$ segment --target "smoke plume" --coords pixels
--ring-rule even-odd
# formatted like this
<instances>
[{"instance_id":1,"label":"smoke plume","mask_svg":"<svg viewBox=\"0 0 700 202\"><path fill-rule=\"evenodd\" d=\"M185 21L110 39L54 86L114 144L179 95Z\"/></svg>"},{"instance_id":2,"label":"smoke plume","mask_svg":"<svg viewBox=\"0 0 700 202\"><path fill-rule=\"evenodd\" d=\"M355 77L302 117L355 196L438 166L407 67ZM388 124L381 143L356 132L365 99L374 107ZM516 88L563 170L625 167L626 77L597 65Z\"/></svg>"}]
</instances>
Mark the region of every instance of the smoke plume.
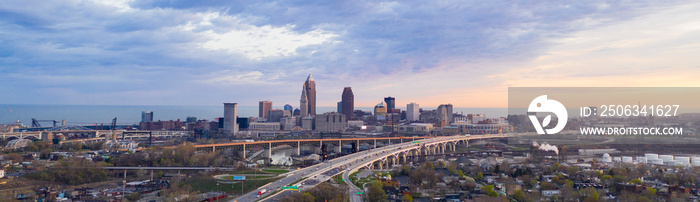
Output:
<instances>
[{"instance_id":1,"label":"smoke plume","mask_svg":"<svg viewBox=\"0 0 700 202\"><path fill-rule=\"evenodd\" d=\"M547 143L546 142L540 145L536 142L533 142L533 146L538 147L538 149L545 151L553 151L558 155L559 150L558 149L556 146L552 145L551 145Z\"/></svg>"}]
</instances>

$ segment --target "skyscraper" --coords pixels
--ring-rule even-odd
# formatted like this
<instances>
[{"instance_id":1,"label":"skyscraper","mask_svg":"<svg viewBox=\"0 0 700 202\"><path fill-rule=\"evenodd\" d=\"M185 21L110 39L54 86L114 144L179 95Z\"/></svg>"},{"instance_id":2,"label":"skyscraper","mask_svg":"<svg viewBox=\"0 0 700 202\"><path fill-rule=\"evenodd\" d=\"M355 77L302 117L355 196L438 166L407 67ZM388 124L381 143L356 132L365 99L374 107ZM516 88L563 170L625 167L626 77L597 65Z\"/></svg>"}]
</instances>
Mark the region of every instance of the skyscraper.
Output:
<instances>
[{"instance_id":1,"label":"skyscraper","mask_svg":"<svg viewBox=\"0 0 700 202\"><path fill-rule=\"evenodd\" d=\"M374 107L374 115L377 116L386 116L386 107L385 107L383 102L378 104Z\"/></svg>"},{"instance_id":2,"label":"skyscraper","mask_svg":"<svg viewBox=\"0 0 700 202\"><path fill-rule=\"evenodd\" d=\"M270 110L268 116L269 116L268 121L271 122L280 122L281 120L284 116L284 110L276 109L272 110Z\"/></svg>"},{"instance_id":3,"label":"skyscraper","mask_svg":"<svg viewBox=\"0 0 700 202\"><path fill-rule=\"evenodd\" d=\"M393 109L395 109L395 98L393 97L387 97L385 98L384 99L385 104L386 102L386 106L387 112L393 112Z\"/></svg>"},{"instance_id":4,"label":"skyscraper","mask_svg":"<svg viewBox=\"0 0 700 202\"><path fill-rule=\"evenodd\" d=\"M142 121L140 122L152 122L153 120L153 112L151 111L142 111Z\"/></svg>"},{"instance_id":5,"label":"skyscraper","mask_svg":"<svg viewBox=\"0 0 700 202\"><path fill-rule=\"evenodd\" d=\"M305 86L302 91L302 92L300 100L300 114L298 114L302 117L306 116L308 113L308 105L307 92Z\"/></svg>"},{"instance_id":6,"label":"skyscraper","mask_svg":"<svg viewBox=\"0 0 700 202\"><path fill-rule=\"evenodd\" d=\"M294 108L290 105L289 104L285 104L283 109L286 111L288 111L290 115L290 117L293 113Z\"/></svg>"},{"instance_id":7,"label":"skyscraper","mask_svg":"<svg viewBox=\"0 0 700 202\"><path fill-rule=\"evenodd\" d=\"M316 115L316 93L315 82L311 74L310 73L304 84L304 88L306 92L306 96L308 104L307 105L308 114L315 115Z\"/></svg>"},{"instance_id":8,"label":"skyscraper","mask_svg":"<svg viewBox=\"0 0 700 202\"><path fill-rule=\"evenodd\" d=\"M230 135L234 135L236 134L238 130L237 117L237 103L224 103L224 133Z\"/></svg>"},{"instance_id":9,"label":"skyscraper","mask_svg":"<svg viewBox=\"0 0 700 202\"><path fill-rule=\"evenodd\" d=\"M343 111L342 106L342 101L338 102L337 103L337 113L341 113L342 115L342 109Z\"/></svg>"},{"instance_id":10,"label":"skyscraper","mask_svg":"<svg viewBox=\"0 0 700 202\"><path fill-rule=\"evenodd\" d=\"M351 87L345 87L342 94L342 114L345 114L347 120L353 120L354 118L354 95L352 91Z\"/></svg>"},{"instance_id":11,"label":"skyscraper","mask_svg":"<svg viewBox=\"0 0 700 202\"><path fill-rule=\"evenodd\" d=\"M407 121L419 121L419 116L420 114L419 109L419 105L415 103L409 103L411 104L407 104L407 108L406 117Z\"/></svg>"},{"instance_id":12,"label":"skyscraper","mask_svg":"<svg viewBox=\"0 0 700 202\"><path fill-rule=\"evenodd\" d=\"M270 101L260 101L259 104L259 117L267 119L268 117L269 119L269 112L272 108L272 102Z\"/></svg>"},{"instance_id":13,"label":"skyscraper","mask_svg":"<svg viewBox=\"0 0 700 202\"><path fill-rule=\"evenodd\" d=\"M449 124L453 122L453 120L452 120L454 115L453 112L453 105L449 104L443 104L439 106L437 111L438 113L438 119L445 122L445 124Z\"/></svg>"}]
</instances>

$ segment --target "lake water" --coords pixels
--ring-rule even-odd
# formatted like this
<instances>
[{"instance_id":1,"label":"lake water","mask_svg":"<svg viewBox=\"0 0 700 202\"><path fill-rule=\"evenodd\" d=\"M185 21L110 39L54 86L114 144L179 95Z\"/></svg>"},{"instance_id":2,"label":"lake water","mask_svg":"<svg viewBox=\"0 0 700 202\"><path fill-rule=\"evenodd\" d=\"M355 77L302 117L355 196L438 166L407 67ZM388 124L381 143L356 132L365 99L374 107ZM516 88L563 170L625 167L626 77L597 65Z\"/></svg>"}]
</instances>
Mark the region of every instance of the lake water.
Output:
<instances>
[{"instance_id":1,"label":"lake water","mask_svg":"<svg viewBox=\"0 0 700 202\"><path fill-rule=\"evenodd\" d=\"M58 120L56 121L66 120L68 125L111 124L112 118L117 117L117 124L135 124L141 122L141 111L154 111L154 121L161 120L175 120L179 119L184 121L188 116L192 116L202 119L213 120L218 117L223 117L223 106L124 106L102 105L32 105L0 104L0 124L4 124L13 123L19 120L23 124L30 126L32 117L38 120ZM508 108L454 108L454 113L475 114L485 114L489 117L502 117L506 116L508 112ZM238 116L243 117L254 117L258 115L258 106L238 106ZM332 112L336 111L336 107L317 107L317 113ZM356 110L372 111L373 107L355 107ZM40 123L45 126L51 125L50 121ZM282 109L281 105L272 107ZM424 108L426 110L435 108Z\"/></svg>"}]
</instances>

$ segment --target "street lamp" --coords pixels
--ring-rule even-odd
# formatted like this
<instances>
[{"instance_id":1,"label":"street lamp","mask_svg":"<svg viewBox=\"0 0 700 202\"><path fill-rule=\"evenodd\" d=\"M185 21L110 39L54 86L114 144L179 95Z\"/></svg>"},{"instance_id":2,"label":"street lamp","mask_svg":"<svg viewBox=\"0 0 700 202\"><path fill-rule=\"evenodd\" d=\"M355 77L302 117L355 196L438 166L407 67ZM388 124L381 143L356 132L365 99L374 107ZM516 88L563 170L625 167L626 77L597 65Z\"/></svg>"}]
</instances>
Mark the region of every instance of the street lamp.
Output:
<instances>
[{"instance_id":1,"label":"street lamp","mask_svg":"<svg viewBox=\"0 0 700 202\"><path fill-rule=\"evenodd\" d=\"M217 181L217 192L220 192L219 185L220 185Z\"/></svg>"}]
</instances>

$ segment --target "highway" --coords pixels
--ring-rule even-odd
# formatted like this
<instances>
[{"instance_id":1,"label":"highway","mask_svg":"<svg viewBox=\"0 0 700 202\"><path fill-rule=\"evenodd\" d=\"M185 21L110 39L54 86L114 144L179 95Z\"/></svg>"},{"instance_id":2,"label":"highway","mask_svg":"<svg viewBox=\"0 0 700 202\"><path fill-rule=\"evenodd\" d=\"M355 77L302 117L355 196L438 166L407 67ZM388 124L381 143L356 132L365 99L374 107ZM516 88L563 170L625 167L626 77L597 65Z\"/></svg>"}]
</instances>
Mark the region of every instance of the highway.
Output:
<instances>
[{"instance_id":1,"label":"highway","mask_svg":"<svg viewBox=\"0 0 700 202\"><path fill-rule=\"evenodd\" d=\"M342 176L344 180L350 187L348 191L350 198L350 202L359 202L363 201L361 196L356 193L361 192L365 192L364 188L359 188L353 184L350 180L349 175L354 172L362 168L366 168L370 164L375 161L383 158L397 152L400 152L419 148L423 145L433 144L434 143L448 141L465 140L472 139L471 137L459 136L449 136L445 137L439 137L430 139L426 139L422 140L420 144L407 143L385 147L380 148L375 151L373 150L361 159L355 159L354 163L349 164L349 166L345 168L345 171ZM490 136L489 138L503 137L501 136Z\"/></svg>"},{"instance_id":2,"label":"highway","mask_svg":"<svg viewBox=\"0 0 700 202\"><path fill-rule=\"evenodd\" d=\"M103 169L114 170L208 170L206 171L220 170L227 171L232 170L236 170L236 168L230 167L102 167Z\"/></svg>"},{"instance_id":3,"label":"highway","mask_svg":"<svg viewBox=\"0 0 700 202\"><path fill-rule=\"evenodd\" d=\"M288 186L295 182L301 192L314 186L319 183L327 180L338 173L347 171L349 166L351 171L364 167L377 160L392 153L400 152L419 148L424 145L428 145L439 142L453 142L463 140L472 139L473 138L462 136L447 136L421 140L421 144L416 144L410 142L385 146L376 149L368 150L339 157L313 166L283 174L284 178L270 183L259 188L255 191L250 192L231 201L253 201L258 199L257 190L265 189L266 193L262 194L259 199L264 199L264 201L276 201L293 192L286 190L276 192L283 186ZM350 195L354 201L362 201L356 193L360 189L351 184ZM493 135L487 138L501 137ZM345 182L350 182L347 178Z\"/></svg>"}]
</instances>

